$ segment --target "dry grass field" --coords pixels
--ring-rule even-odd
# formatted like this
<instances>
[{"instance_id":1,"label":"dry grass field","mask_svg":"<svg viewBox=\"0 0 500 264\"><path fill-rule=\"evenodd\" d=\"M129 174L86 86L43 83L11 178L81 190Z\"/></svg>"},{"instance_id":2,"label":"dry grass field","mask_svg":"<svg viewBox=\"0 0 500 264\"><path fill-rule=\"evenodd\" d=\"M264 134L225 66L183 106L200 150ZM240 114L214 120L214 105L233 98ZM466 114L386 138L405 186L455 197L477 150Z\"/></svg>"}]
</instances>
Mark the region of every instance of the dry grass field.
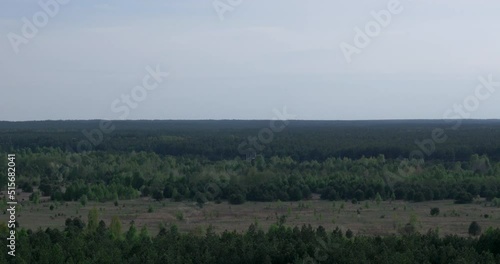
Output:
<instances>
[{"instance_id":1,"label":"dry grass field","mask_svg":"<svg viewBox=\"0 0 500 264\"><path fill-rule=\"evenodd\" d=\"M81 217L86 223L88 211L95 207L99 212L100 219L109 224L113 216L117 215L122 221L123 230L126 231L132 220L139 227L146 225L152 234L156 234L161 225L175 224L183 231L199 232L210 225L214 226L216 231L233 230L241 231L247 229L250 224L256 222L265 229L277 222L277 218L286 214L286 225L293 226L297 225L310 224L314 227L321 225L329 231L337 226L343 230L351 229L355 234L372 235L381 235L394 234L413 218L419 232L425 232L430 228L434 229L438 228L440 235L455 234L466 237L469 224L473 221L477 221L484 231L489 227L500 227L500 208L491 207L488 202L477 200L472 204L461 205L455 204L451 200L413 203L398 201L393 202L385 201L378 204L374 201L365 201L354 205L350 202L338 201L333 202L320 200L316 197L311 200L296 202L248 202L242 205L231 205L226 202L220 204L208 203L201 208L192 202L171 202L167 200L159 202L147 198L134 200L120 201L117 206L112 202L102 203L90 202L84 207L78 202L55 203L45 199L39 204L33 204L29 202L22 202L21 209L17 211L19 224L26 228L36 229L41 228L64 228L65 220L69 217ZM434 207L440 208L439 216L430 216L430 209ZM1 214L2 222L6 221L7 215ZM19 200L28 201L27 197L19 196Z\"/></svg>"}]
</instances>

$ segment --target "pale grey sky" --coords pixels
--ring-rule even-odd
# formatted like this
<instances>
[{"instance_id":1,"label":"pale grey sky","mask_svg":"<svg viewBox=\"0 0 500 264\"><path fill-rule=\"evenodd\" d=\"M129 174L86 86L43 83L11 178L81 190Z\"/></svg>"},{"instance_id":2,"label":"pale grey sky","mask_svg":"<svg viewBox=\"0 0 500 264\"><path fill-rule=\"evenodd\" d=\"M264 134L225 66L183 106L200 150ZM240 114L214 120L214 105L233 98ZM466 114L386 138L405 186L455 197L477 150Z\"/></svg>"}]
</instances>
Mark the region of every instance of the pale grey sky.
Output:
<instances>
[{"instance_id":1,"label":"pale grey sky","mask_svg":"<svg viewBox=\"0 0 500 264\"><path fill-rule=\"evenodd\" d=\"M156 1L150 0L64 0L69 2L59 7L45 25L39 27L36 36L29 38L23 35L24 17L33 22L33 15L44 12L38 1L22 0L1 0L0 16L0 120L91 119L269 119L274 117L273 109L282 109L285 105L288 112L300 119L440 119L455 104L462 104L466 98L473 96L477 86L481 84L477 77L492 75L493 80L500 82L500 1L438 0L399 1L402 12L391 15L391 21L364 47L347 62L339 45L344 42L354 46L355 27L363 28L374 20L370 11L387 10L388 1L374 0L337 1L327 0L243 0L224 14L224 19L220 20L211 0ZM148 90L144 100L125 111L116 111L123 106L122 95L129 95L148 73L146 66L170 72L169 77L154 90ZM469 113L471 118L500 118L500 86ZM24 38L16 53L11 42L13 34ZM41 0L42 4L57 0ZM218 0L223 3L239 1Z\"/></svg>"}]
</instances>

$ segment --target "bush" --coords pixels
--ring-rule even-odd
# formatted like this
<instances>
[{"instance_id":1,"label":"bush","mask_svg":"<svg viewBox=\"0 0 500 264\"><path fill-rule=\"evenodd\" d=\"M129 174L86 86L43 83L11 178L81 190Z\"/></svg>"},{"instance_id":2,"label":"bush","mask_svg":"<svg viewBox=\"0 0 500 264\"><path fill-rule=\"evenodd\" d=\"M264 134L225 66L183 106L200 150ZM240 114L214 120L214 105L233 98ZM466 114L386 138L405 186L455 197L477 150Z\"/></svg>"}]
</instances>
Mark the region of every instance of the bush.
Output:
<instances>
[{"instance_id":1,"label":"bush","mask_svg":"<svg viewBox=\"0 0 500 264\"><path fill-rule=\"evenodd\" d=\"M177 190L177 189L174 188L172 195L172 199L177 202L182 201L183 197Z\"/></svg>"},{"instance_id":2,"label":"bush","mask_svg":"<svg viewBox=\"0 0 500 264\"><path fill-rule=\"evenodd\" d=\"M481 228L477 222L475 221L473 221L470 225L468 231L469 235L474 236L479 236L481 233Z\"/></svg>"},{"instance_id":3,"label":"bush","mask_svg":"<svg viewBox=\"0 0 500 264\"><path fill-rule=\"evenodd\" d=\"M197 192L195 196L195 201L196 199L197 204L199 204L203 205L206 201L207 200L203 194L199 192Z\"/></svg>"},{"instance_id":4,"label":"bush","mask_svg":"<svg viewBox=\"0 0 500 264\"><path fill-rule=\"evenodd\" d=\"M163 200L164 196L162 191L158 190L156 190L153 194L153 198L158 201L159 201Z\"/></svg>"},{"instance_id":5,"label":"bush","mask_svg":"<svg viewBox=\"0 0 500 264\"><path fill-rule=\"evenodd\" d=\"M417 230L415 225L411 223L407 223L404 227L399 230L400 234L405 235L410 235L415 234Z\"/></svg>"},{"instance_id":6,"label":"bush","mask_svg":"<svg viewBox=\"0 0 500 264\"><path fill-rule=\"evenodd\" d=\"M33 192L33 188L31 184L27 182L25 182L21 184L21 188L23 192Z\"/></svg>"},{"instance_id":7,"label":"bush","mask_svg":"<svg viewBox=\"0 0 500 264\"><path fill-rule=\"evenodd\" d=\"M172 198L173 193L173 189L172 187L167 185L164 189L163 194L164 198Z\"/></svg>"},{"instance_id":8,"label":"bush","mask_svg":"<svg viewBox=\"0 0 500 264\"><path fill-rule=\"evenodd\" d=\"M434 209L433 207L430 211L431 216L435 216L439 215L440 211L440 209L436 207Z\"/></svg>"},{"instance_id":9,"label":"bush","mask_svg":"<svg viewBox=\"0 0 500 264\"><path fill-rule=\"evenodd\" d=\"M464 204L471 203L473 201L473 197L470 193L466 192L461 192L456 196L455 201L456 204Z\"/></svg>"},{"instance_id":10,"label":"bush","mask_svg":"<svg viewBox=\"0 0 500 264\"><path fill-rule=\"evenodd\" d=\"M182 211L178 211L176 214L176 218L177 220L182 221L184 220L184 216Z\"/></svg>"},{"instance_id":11,"label":"bush","mask_svg":"<svg viewBox=\"0 0 500 264\"><path fill-rule=\"evenodd\" d=\"M415 201L413 202L421 202L425 201L425 197L423 193L421 192L417 192L414 196L413 200Z\"/></svg>"},{"instance_id":12,"label":"bush","mask_svg":"<svg viewBox=\"0 0 500 264\"><path fill-rule=\"evenodd\" d=\"M375 198L376 204L379 205L380 205L381 201L382 203L382 198L380 194L377 192Z\"/></svg>"},{"instance_id":13,"label":"bush","mask_svg":"<svg viewBox=\"0 0 500 264\"><path fill-rule=\"evenodd\" d=\"M365 193L361 190L359 189L355 191L354 195L355 199L359 201L363 201L365 198Z\"/></svg>"},{"instance_id":14,"label":"bush","mask_svg":"<svg viewBox=\"0 0 500 264\"><path fill-rule=\"evenodd\" d=\"M40 199L40 192L36 191L38 192L34 192L29 196L29 200L33 202L34 204L38 204Z\"/></svg>"},{"instance_id":15,"label":"bush","mask_svg":"<svg viewBox=\"0 0 500 264\"><path fill-rule=\"evenodd\" d=\"M236 194L231 194L229 198L229 203L234 204L243 204L245 201L245 197L240 193L234 193Z\"/></svg>"},{"instance_id":16,"label":"bush","mask_svg":"<svg viewBox=\"0 0 500 264\"><path fill-rule=\"evenodd\" d=\"M297 187L293 186L295 187L291 187L288 191L288 195L290 200L293 201L299 201L303 199L303 195L301 190Z\"/></svg>"},{"instance_id":17,"label":"bush","mask_svg":"<svg viewBox=\"0 0 500 264\"><path fill-rule=\"evenodd\" d=\"M492 205L496 207L500 207L500 198L494 198L492 201Z\"/></svg>"},{"instance_id":18,"label":"bush","mask_svg":"<svg viewBox=\"0 0 500 264\"><path fill-rule=\"evenodd\" d=\"M82 206L86 206L86 205L88 201L88 197L86 195L82 195L79 200Z\"/></svg>"},{"instance_id":19,"label":"bush","mask_svg":"<svg viewBox=\"0 0 500 264\"><path fill-rule=\"evenodd\" d=\"M351 238L353 237L353 231L349 229L346 231L346 238L350 239Z\"/></svg>"}]
</instances>

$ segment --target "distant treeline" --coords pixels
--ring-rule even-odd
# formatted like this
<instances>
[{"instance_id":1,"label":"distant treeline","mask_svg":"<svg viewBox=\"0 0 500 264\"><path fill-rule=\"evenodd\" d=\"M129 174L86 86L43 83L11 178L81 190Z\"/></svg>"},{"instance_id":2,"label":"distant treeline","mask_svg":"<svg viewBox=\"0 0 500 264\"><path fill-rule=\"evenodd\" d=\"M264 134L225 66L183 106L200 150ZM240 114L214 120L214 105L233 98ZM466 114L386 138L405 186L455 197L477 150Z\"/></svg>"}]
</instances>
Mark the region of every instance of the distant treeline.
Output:
<instances>
[{"instance_id":1,"label":"distant treeline","mask_svg":"<svg viewBox=\"0 0 500 264\"><path fill-rule=\"evenodd\" d=\"M333 157L356 159L363 157L375 157L381 154L387 159L409 158L422 156L426 161L437 160L445 162L468 161L473 154L486 155L493 161L500 161L500 120L459 120L431 121L427 120L407 121L264 121L113 121L106 123L96 120L88 121L0 122L0 151L7 152L28 147L33 151L43 147L55 148L73 152L92 151L121 152L153 152L160 155L166 155L192 157L201 157L212 161L251 157L259 154L269 158L273 156L290 157L296 161L323 161Z\"/></svg>"}]
</instances>

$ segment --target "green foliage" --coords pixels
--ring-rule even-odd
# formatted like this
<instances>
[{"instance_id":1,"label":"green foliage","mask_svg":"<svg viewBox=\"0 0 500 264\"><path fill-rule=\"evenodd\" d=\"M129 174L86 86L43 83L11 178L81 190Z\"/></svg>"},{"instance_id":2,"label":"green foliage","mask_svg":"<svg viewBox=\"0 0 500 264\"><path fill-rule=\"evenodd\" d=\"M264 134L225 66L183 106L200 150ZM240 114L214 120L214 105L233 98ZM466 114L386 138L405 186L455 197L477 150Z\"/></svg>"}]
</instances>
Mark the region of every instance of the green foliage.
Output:
<instances>
[{"instance_id":1,"label":"green foliage","mask_svg":"<svg viewBox=\"0 0 500 264\"><path fill-rule=\"evenodd\" d=\"M177 190L178 189L174 188L172 194L172 199L177 202L182 201L183 197Z\"/></svg>"},{"instance_id":2,"label":"green foliage","mask_svg":"<svg viewBox=\"0 0 500 264\"><path fill-rule=\"evenodd\" d=\"M195 201L196 201L198 205L202 205L205 204L206 200L207 200L205 196L200 192L197 192L195 196Z\"/></svg>"},{"instance_id":3,"label":"green foliage","mask_svg":"<svg viewBox=\"0 0 500 264\"><path fill-rule=\"evenodd\" d=\"M436 207L432 208L431 207L430 214L432 216L438 216L440 212L440 209Z\"/></svg>"},{"instance_id":4,"label":"green foliage","mask_svg":"<svg viewBox=\"0 0 500 264\"><path fill-rule=\"evenodd\" d=\"M447 123L439 121L330 122L316 121L295 121L261 150L253 162L246 161L239 148L240 144L270 123L261 121L117 121L116 126L122 128L110 134L102 144L78 149L82 131L89 131L99 126L98 121L0 122L0 154L5 155L6 150L18 153L21 171L17 179L23 192L33 192L29 199L35 203L43 195L50 196L53 202L78 201L84 206L90 201L114 201L139 198L140 194L160 201L166 198L176 202L187 200L203 204L208 201L238 203L249 201L300 201L320 194L321 199L359 202L374 199L378 206L384 200L397 200L419 201L455 199L457 203L470 203L477 196L491 200L491 206L500 206L500 160L500 123L495 121L465 121L461 130L446 129L448 140L424 160L406 159L415 148L415 138L428 138L435 128L448 127ZM253 227L243 234L228 231L217 235L213 231L182 233L174 226L163 228L157 236L151 238L144 226L138 235L133 223L122 241L121 222L114 216L108 229L98 218L97 208L89 211L87 228L80 218L67 218L64 231L52 229L19 232L18 240L20 253L15 262L24 263L296 263L309 262L321 250L325 249L323 263L492 263L500 261L500 230L489 230L478 239L469 239L453 236L441 238L434 233L420 235L416 232L418 223L415 215L403 228L398 222L394 225L404 236L344 238L342 233L327 232L323 229L314 230L309 226L292 228L285 225L286 216L278 217L275 225L266 232ZM472 223L468 232L477 237L481 232L479 224ZM6 189L6 177L0 177L0 188ZM180 211L175 218L184 222L184 215ZM307 202L300 202L299 209L308 208ZM347 230L346 237L353 237L352 230ZM0 163L0 170L6 171L5 163ZM321 213L315 213L316 219L321 219ZM346 204L341 202L339 212ZM0 263L7 262L3 255Z\"/></svg>"},{"instance_id":5,"label":"green foliage","mask_svg":"<svg viewBox=\"0 0 500 264\"><path fill-rule=\"evenodd\" d=\"M416 233L416 226L414 224L408 223L400 230L400 234L405 235L407 236L412 235Z\"/></svg>"},{"instance_id":6,"label":"green foliage","mask_svg":"<svg viewBox=\"0 0 500 264\"><path fill-rule=\"evenodd\" d=\"M352 238L354 234L353 234L352 230L348 229L346 232L346 238L350 239L351 238Z\"/></svg>"},{"instance_id":7,"label":"green foliage","mask_svg":"<svg viewBox=\"0 0 500 264\"><path fill-rule=\"evenodd\" d=\"M474 165L461 165L458 171L455 165L445 166L438 163L430 163L420 164L413 161L403 161L385 158L382 165L380 159L363 157L358 159L336 158L331 157L325 160L304 160L274 156L268 159L263 158L267 163L260 171L252 163L239 159L233 159L205 162L204 157L162 156L155 153L114 153L98 152L71 154L80 161L76 164L68 161L66 152L56 149L40 149L36 151L22 154L26 162L25 173L40 179L40 191L45 194L50 194L54 201L79 201L85 203L85 196L90 201L114 201L137 198L141 194L159 200L170 197L175 201L190 200L198 202L226 200L234 204L240 204L246 201L292 201L309 199L313 193L319 194L323 200L351 200L360 201L371 199L380 202L385 199L402 199L416 201L448 199L456 199L460 203L472 201L472 197L477 195L493 199L500 188L500 178L493 176L500 173L500 162L488 161L492 169L483 171L479 170L484 162L477 165L477 158L471 160ZM400 165L404 168L406 177L400 177ZM24 183L34 182L20 176ZM54 164L51 168L45 164ZM487 159L482 156L480 160ZM414 172L418 168L419 173Z\"/></svg>"},{"instance_id":8,"label":"green foliage","mask_svg":"<svg viewBox=\"0 0 500 264\"><path fill-rule=\"evenodd\" d=\"M82 206L86 206L86 205L88 201L88 199L86 195L82 195L79 200Z\"/></svg>"},{"instance_id":9,"label":"green foliage","mask_svg":"<svg viewBox=\"0 0 500 264\"><path fill-rule=\"evenodd\" d=\"M87 224L88 230L92 232L96 231L98 227L99 215L97 210L94 206L88 213Z\"/></svg>"},{"instance_id":10,"label":"green foliage","mask_svg":"<svg viewBox=\"0 0 500 264\"><path fill-rule=\"evenodd\" d=\"M148 241L150 237L149 232L146 226L145 225L141 228L139 236L142 240L147 239Z\"/></svg>"},{"instance_id":11,"label":"green foliage","mask_svg":"<svg viewBox=\"0 0 500 264\"><path fill-rule=\"evenodd\" d=\"M113 216L110 225L110 232L113 238L116 239L120 239L122 235L122 227L121 222L118 216Z\"/></svg>"},{"instance_id":12,"label":"green foliage","mask_svg":"<svg viewBox=\"0 0 500 264\"><path fill-rule=\"evenodd\" d=\"M455 201L455 203L458 204L464 204L471 203L473 201L473 197L470 193L466 192L461 192L456 196Z\"/></svg>"},{"instance_id":13,"label":"green foliage","mask_svg":"<svg viewBox=\"0 0 500 264\"><path fill-rule=\"evenodd\" d=\"M377 192L375 198L376 204L379 205L380 205L381 201L382 203L382 198L380 194L380 193Z\"/></svg>"},{"instance_id":14,"label":"green foliage","mask_svg":"<svg viewBox=\"0 0 500 264\"><path fill-rule=\"evenodd\" d=\"M411 225L416 227L418 223L418 217L415 213L411 213L410 215L410 219L409 222Z\"/></svg>"},{"instance_id":15,"label":"green foliage","mask_svg":"<svg viewBox=\"0 0 500 264\"><path fill-rule=\"evenodd\" d=\"M40 192L36 191L37 192L33 192L29 197L29 200L33 202L34 204L38 204L40 200Z\"/></svg>"},{"instance_id":16,"label":"green foliage","mask_svg":"<svg viewBox=\"0 0 500 264\"><path fill-rule=\"evenodd\" d=\"M355 235L351 230L347 230L344 235L340 229L326 230L321 226L315 229L308 225L288 227L279 223L272 225L266 233L253 223L244 233L228 231L217 233L210 227L206 228L197 227L193 231L181 233L176 226L162 227L156 236L151 237L144 225L139 232L132 222L124 240L121 237L119 219L114 217L108 229L101 220L97 232L84 232L86 227L77 219L67 219L65 232L54 229L39 230L31 232L20 230L18 240L20 253L16 257L16 263L195 263L217 264L222 263L308 263L313 262L338 263L496 263L500 258L500 229L489 229L478 240L455 236L440 238L437 231L430 231L425 234L409 233L404 236L375 237ZM5 252L0 257L4 263L7 256Z\"/></svg>"},{"instance_id":17,"label":"green foliage","mask_svg":"<svg viewBox=\"0 0 500 264\"><path fill-rule=\"evenodd\" d=\"M493 132L500 125L485 121L482 126L474 126L462 131L447 131L450 140L440 146L425 162L399 158L407 157L414 148L414 139L429 135L437 125L434 121L399 123L370 122L364 124L378 128L367 130L355 123L315 122L296 121L301 125L287 127L287 132L264 148L252 163L239 156L238 145L262 123L257 121L235 122L179 122L161 121L146 123L136 121L122 123L129 130L117 131L97 148L90 152L70 151L77 149L78 135L76 127L89 130L91 122L0 123L0 147L18 152L23 158L23 171L18 180L22 189L28 191L37 186L42 195L49 195L54 201L84 201L86 196L89 201L113 201L136 198L140 195L152 197L157 200L171 198L175 201L188 200L200 202L200 197L205 197L206 201L229 201L237 204L247 201L296 201L310 198L312 194L320 194L322 199L333 200L407 200L416 201L456 199L458 203L469 203L476 195L491 200L500 196L500 180L497 176L500 172L500 137ZM448 162L451 158L457 162Z\"/></svg>"},{"instance_id":18,"label":"green foliage","mask_svg":"<svg viewBox=\"0 0 500 264\"><path fill-rule=\"evenodd\" d=\"M481 228L479 224L475 221L473 221L469 226L468 230L468 234L472 236L479 236L481 233Z\"/></svg>"},{"instance_id":19,"label":"green foliage","mask_svg":"<svg viewBox=\"0 0 500 264\"><path fill-rule=\"evenodd\" d=\"M244 195L241 193L234 193L229 196L229 203L234 204L241 204L245 203L246 200Z\"/></svg>"},{"instance_id":20,"label":"green foliage","mask_svg":"<svg viewBox=\"0 0 500 264\"><path fill-rule=\"evenodd\" d=\"M418 218L416 214L412 213L410 216L409 222L403 227L399 229L400 234L408 236L409 235L415 234L417 231L418 222Z\"/></svg>"},{"instance_id":21,"label":"green foliage","mask_svg":"<svg viewBox=\"0 0 500 264\"><path fill-rule=\"evenodd\" d=\"M176 214L176 219L179 221L184 221L184 216L183 212L179 210Z\"/></svg>"},{"instance_id":22,"label":"green foliage","mask_svg":"<svg viewBox=\"0 0 500 264\"><path fill-rule=\"evenodd\" d=\"M492 205L496 207L500 207L500 198L494 198L492 201Z\"/></svg>"},{"instance_id":23,"label":"green foliage","mask_svg":"<svg viewBox=\"0 0 500 264\"><path fill-rule=\"evenodd\" d=\"M445 121L358 121L348 122L326 121L303 121L295 120L286 127L286 134L275 135L274 140L259 152L259 157L273 157L279 151L281 157L291 157L297 161L313 160L322 161L334 156L351 159L359 159L363 156L374 157L377 163L385 165L391 159L408 156L415 148L415 139L429 138L436 128L447 128L451 125ZM121 128L106 136L106 142L95 148L90 145L89 149L110 152L154 152L162 156L193 156L203 154L208 160L219 160L238 156L244 160L246 148L237 148L241 143L248 139L248 135L257 136L258 130L269 126L269 121L113 121L114 125ZM464 120L461 125L468 129L446 129L447 140L430 156L425 160L454 160L463 162L477 173L484 173L493 167L491 160L500 160L498 131L500 127L497 121ZM57 148L84 151L78 147L81 131L90 131L100 126L99 120L89 121L12 122L1 122L0 127L0 149L28 149L34 152L42 148ZM259 167L268 167L269 160L257 160ZM470 157L475 153L485 153L489 159L482 156ZM134 188L139 189L142 182L134 182ZM80 157L67 157L77 163ZM279 161L279 165L287 165L288 161Z\"/></svg>"},{"instance_id":24,"label":"green foliage","mask_svg":"<svg viewBox=\"0 0 500 264\"><path fill-rule=\"evenodd\" d=\"M137 237L137 228L135 227L135 223L132 221L130 224L129 230L127 231L126 236L126 240L130 241L134 241Z\"/></svg>"}]
</instances>

